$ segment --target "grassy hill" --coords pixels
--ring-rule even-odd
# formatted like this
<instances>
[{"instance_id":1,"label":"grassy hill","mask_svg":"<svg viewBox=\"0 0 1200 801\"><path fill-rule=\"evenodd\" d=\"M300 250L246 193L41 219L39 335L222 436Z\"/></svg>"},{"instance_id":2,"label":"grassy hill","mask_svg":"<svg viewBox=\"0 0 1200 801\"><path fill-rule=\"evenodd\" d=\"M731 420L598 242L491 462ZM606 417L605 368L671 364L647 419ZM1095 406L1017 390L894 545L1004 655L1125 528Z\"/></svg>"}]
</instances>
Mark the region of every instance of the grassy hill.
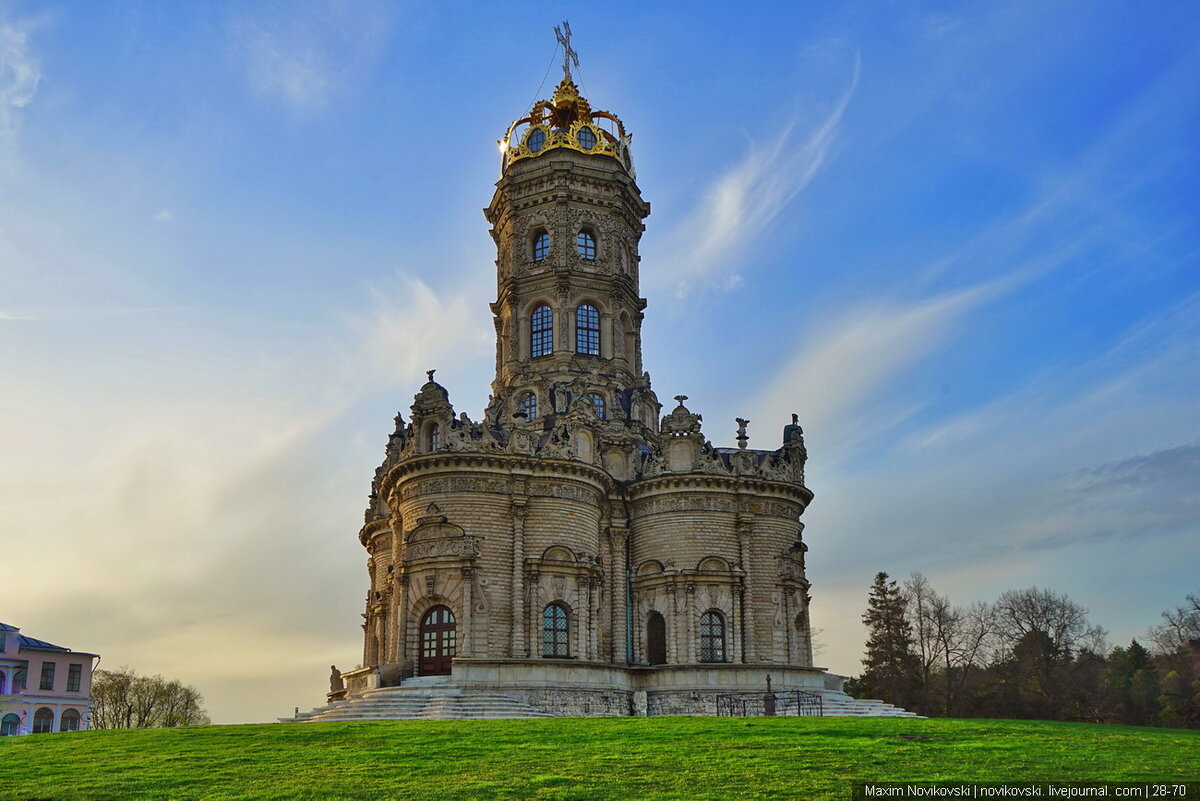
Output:
<instances>
[{"instance_id":1,"label":"grassy hill","mask_svg":"<svg viewBox=\"0 0 1200 801\"><path fill-rule=\"evenodd\" d=\"M32 736L0 739L0 798L320 798L416 798L423 799L536 798L558 799L629 798L737 799L744 798L848 798L850 781L1179 781L1200 779L1200 732L1027 721L795 718L733 718L559 719L244 725Z\"/></svg>"}]
</instances>

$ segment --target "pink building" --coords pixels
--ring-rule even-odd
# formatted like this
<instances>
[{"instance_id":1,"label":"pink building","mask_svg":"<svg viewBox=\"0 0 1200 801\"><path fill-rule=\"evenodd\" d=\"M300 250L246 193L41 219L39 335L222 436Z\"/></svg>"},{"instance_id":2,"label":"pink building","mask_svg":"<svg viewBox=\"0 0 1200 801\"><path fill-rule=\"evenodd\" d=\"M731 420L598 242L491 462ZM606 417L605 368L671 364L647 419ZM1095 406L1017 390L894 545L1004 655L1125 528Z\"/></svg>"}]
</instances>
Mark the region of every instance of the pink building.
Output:
<instances>
[{"instance_id":1,"label":"pink building","mask_svg":"<svg viewBox=\"0 0 1200 801\"><path fill-rule=\"evenodd\" d=\"M21 634L17 627L0 622L0 736L85 730L90 727L92 700L90 696L93 669L99 656L95 654L78 652Z\"/></svg>"}]
</instances>

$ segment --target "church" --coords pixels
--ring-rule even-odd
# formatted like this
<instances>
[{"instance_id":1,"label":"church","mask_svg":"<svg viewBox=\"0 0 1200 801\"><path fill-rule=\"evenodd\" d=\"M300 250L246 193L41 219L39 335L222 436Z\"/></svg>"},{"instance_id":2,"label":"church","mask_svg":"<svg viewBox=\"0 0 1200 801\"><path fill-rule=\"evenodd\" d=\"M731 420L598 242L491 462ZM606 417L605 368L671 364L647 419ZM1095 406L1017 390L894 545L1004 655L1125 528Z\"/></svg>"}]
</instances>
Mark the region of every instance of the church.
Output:
<instances>
[{"instance_id":1,"label":"church","mask_svg":"<svg viewBox=\"0 0 1200 801\"><path fill-rule=\"evenodd\" d=\"M533 715L714 714L717 695L762 690L769 674L776 688L841 696L841 678L813 665L802 515L814 495L805 485L806 450L801 426L781 420L775 449L749 449L742 419L736 448L713 445L682 394L664 408L642 361L641 332L647 300L639 295L639 244L650 209L637 184L629 133L618 115L593 108L572 79L570 40L559 36L564 46L563 77L549 100L541 100L500 139L501 175L485 215L496 247L495 372L489 404L478 421L456 410L433 369L415 397L408 420L397 414L358 538L368 557L361 668L333 673L329 707L298 719L348 718L347 709L412 693L422 688L509 701Z\"/></svg>"}]
</instances>

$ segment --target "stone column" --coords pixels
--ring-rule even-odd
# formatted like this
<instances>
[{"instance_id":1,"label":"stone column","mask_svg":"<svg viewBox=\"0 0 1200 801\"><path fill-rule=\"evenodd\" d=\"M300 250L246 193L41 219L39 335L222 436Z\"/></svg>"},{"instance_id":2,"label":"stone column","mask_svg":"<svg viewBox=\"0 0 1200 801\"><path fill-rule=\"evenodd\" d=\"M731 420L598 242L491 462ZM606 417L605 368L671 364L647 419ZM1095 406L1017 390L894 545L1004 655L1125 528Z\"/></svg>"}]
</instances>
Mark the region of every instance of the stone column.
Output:
<instances>
[{"instance_id":1,"label":"stone column","mask_svg":"<svg viewBox=\"0 0 1200 801\"><path fill-rule=\"evenodd\" d=\"M599 631L603 617L600 606L603 595L603 579L599 576L591 576L589 580L589 617L590 621L589 630L589 659L599 661L601 657L599 653Z\"/></svg>"},{"instance_id":2,"label":"stone column","mask_svg":"<svg viewBox=\"0 0 1200 801\"><path fill-rule=\"evenodd\" d=\"M626 652L626 639L631 635L625 630L628 617L626 610L626 543L629 533L628 528L622 523L613 525L608 529L611 557L609 561L610 568L610 583L609 605L611 612L611 652L609 656L610 661L623 664L629 656Z\"/></svg>"},{"instance_id":3,"label":"stone column","mask_svg":"<svg viewBox=\"0 0 1200 801\"><path fill-rule=\"evenodd\" d=\"M468 657L480 656L473 652L474 641L473 630L474 583L475 571L474 566L464 566L461 570L463 585L463 633L460 646L456 651L457 655Z\"/></svg>"},{"instance_id":4,"label":"stone column","mask_svg":"<svg viewBox=\"0 0 1200 801\"><path fill-rule=\"evenodd\" d=\"M685 585L685 641L686 655L685 662L696 662L699 658L697 644L697 628L699 624L699 618L697 614L695 599L696 584L689 580Z\"/></svg>"},{"instance_id":5,"label":"stone column","mask_svg":"<svg viewBox=\"0 0 1200 801\"><path fill-rule=\"evenodd\" d=\"M782 590L783 596L785 640L786 644L786 662L793 665L796 661L797 635L793 622L793 606L794 588L790 586L784 586Z\"/></svg>"},{"instance_id":6,"label":"stone column","mask_svg":"<svg viewBox=\"0 0 1200 801\"><path fill-rule=\"evenodd\" d=\"M399 513L394 513L389 521L391 552L391 571L388 575L390 590L389 641L388 662L399 662L404 646L402 640L402 619L404 612L402 605L405 597L404 593L405 587L401 586L402 554L402 523Z\"/></svg>"},{"instance_id":7,"label":"stone column","mask_svg":"<svg viewBox=\"0 0 1200 801\"><path fill-rule=\"evenodd\" d=\"M644 654L643 627L641 619L639 601L641 593L637 590L632 590L630 598L632 609L632 613L630 618L632 630L630 634L632 647L632 657L634 662L644 663L646 659Z\"/></svg>"},{"instance_id":8,"label":"stone column","mask_svg":"<svg viewBox=\"0 0 1200 801\"><path fill-rule=\"evenodd\" d=\"M560 285L557 289L557 306L554 312L555 325L554 338L554 351L559 352L569 352L573 350L571 338L574 333L574 311L570 303L570 290L569 285Z\"/></svg>"},{"instance_id":9,"label":"stone column","mask_svg":"<svg viewBox=\"0 0 1200 801\"><path fill-rule=\"evenodd\" d=\"M525 558L524 541L524 524L526 508L526 498L514 496L511 507L512 541L512 572L510 656L515 659L527 655L526 649L524 624L526 612L525 607L524 562Z\"/></svg>"},{"instance_id":10,"label":"stone column","mask_svg":"<svg viewBox=\"0 0 1200 801\"><path fill-rule=\"evenodd\" d=\"M734 653L731 661L738 663L746 663L744 643L745 638L744 613L744 586L735 584L732 588L733 619L730 625L730 632L734 640Z\"/></svg>"},{"instance_id":11,"label":"stone column","mask_svg":"<svg viewBox=\"0 0 1200 801\"><path fill-rule=\"evenodd\" d=\"M740 514L737 529L741 564L743 572L744 594L742 599L743 661L751 662L758 661L760 657L756 635L755 593L756 589L751 562L751 538L752 526L749 520L742 519Z\"/></svg>"},{"instance_id":12,"label":"stone column","mask_svg":"<svg viewBox=\"0 0 1200 801\"><path fill-rule=\"evenodd\" d=\"M667 637L667 660L669 664L678 664L680 660L678 644L679 617L676 590L676 586L673 581L665 586L666 593L665 616L668 628Z\"/></svg>"},{"instance_id":13,"label":"stone column","mask_svg":"<svg viewBox=\"0 0 1200 801\"><path fill-rule=\"evenodd\" d=\"M399 599L397 605L397 615L394 619L394 626L397 642L395 660L400 663L401 671L407 669L412 662L409 653L407 638L407 622L409 614L409 597L410 577L406 573L398 576L397 580L399 585Z\"/></svg>"},{"instance_id":14,"label":"stone column","mask_svg":"<svg viewBox=\"0 0 1200 801\"><path fill-rule=\"evenodd\" d=\"M609 312L604 312L600 314L600 349L599 357L607 359L612 358L614 353L613 332L613 314Z\"/></svg>"},{"instance_id":15,"label":"stone column","mask_svg":"<svg viewBox=\"0 0 1200 801\"><path fill-rule=\"evenodd\" d=\"M591 622L590 603L587 580L584 576L576 575L575 580L574 604L576 623L574 634L575 643L570 644L569 652L578 658L587 659L586 644Z\"/></svg>"},{"instance_id":16,"label":"stone column","mask_svg":"<svg viewBox=\"0 0 1200 801\"><path fill-rule=\"evenodd\" d=\"M526 574L524 592L526 623L529 635L526 639L524 650L521 656L527 658L541 654L541 644L542 633L541 628L538 624L538 618L542 610L538 608L538 587L540 575L535 569Z\"/></svg>"}]
</instances>

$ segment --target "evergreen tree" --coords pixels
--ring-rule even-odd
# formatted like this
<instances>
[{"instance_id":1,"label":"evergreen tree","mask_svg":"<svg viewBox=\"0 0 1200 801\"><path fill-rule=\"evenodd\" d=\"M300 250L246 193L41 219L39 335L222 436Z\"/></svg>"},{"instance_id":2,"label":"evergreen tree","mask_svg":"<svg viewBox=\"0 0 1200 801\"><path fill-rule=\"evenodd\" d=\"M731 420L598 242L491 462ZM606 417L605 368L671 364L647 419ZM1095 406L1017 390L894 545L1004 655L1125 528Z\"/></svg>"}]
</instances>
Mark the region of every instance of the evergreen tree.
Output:
<instances>
[{"instance_id":1,"label":"evergreen tree","mask_svg":"<svg viewBox=\"0 0 1200 801\"><path fill-rule=\"evenodd\" d=\"M888 574L881 572L876 575L869 594L867 610L862 617L868 631L864 669L859 685L869 695L899 706L912 706L919 680L920 661L915 652L912 628L906 616L907 602L895 580L889 581Z\"/></svg>"}]
</instances>

